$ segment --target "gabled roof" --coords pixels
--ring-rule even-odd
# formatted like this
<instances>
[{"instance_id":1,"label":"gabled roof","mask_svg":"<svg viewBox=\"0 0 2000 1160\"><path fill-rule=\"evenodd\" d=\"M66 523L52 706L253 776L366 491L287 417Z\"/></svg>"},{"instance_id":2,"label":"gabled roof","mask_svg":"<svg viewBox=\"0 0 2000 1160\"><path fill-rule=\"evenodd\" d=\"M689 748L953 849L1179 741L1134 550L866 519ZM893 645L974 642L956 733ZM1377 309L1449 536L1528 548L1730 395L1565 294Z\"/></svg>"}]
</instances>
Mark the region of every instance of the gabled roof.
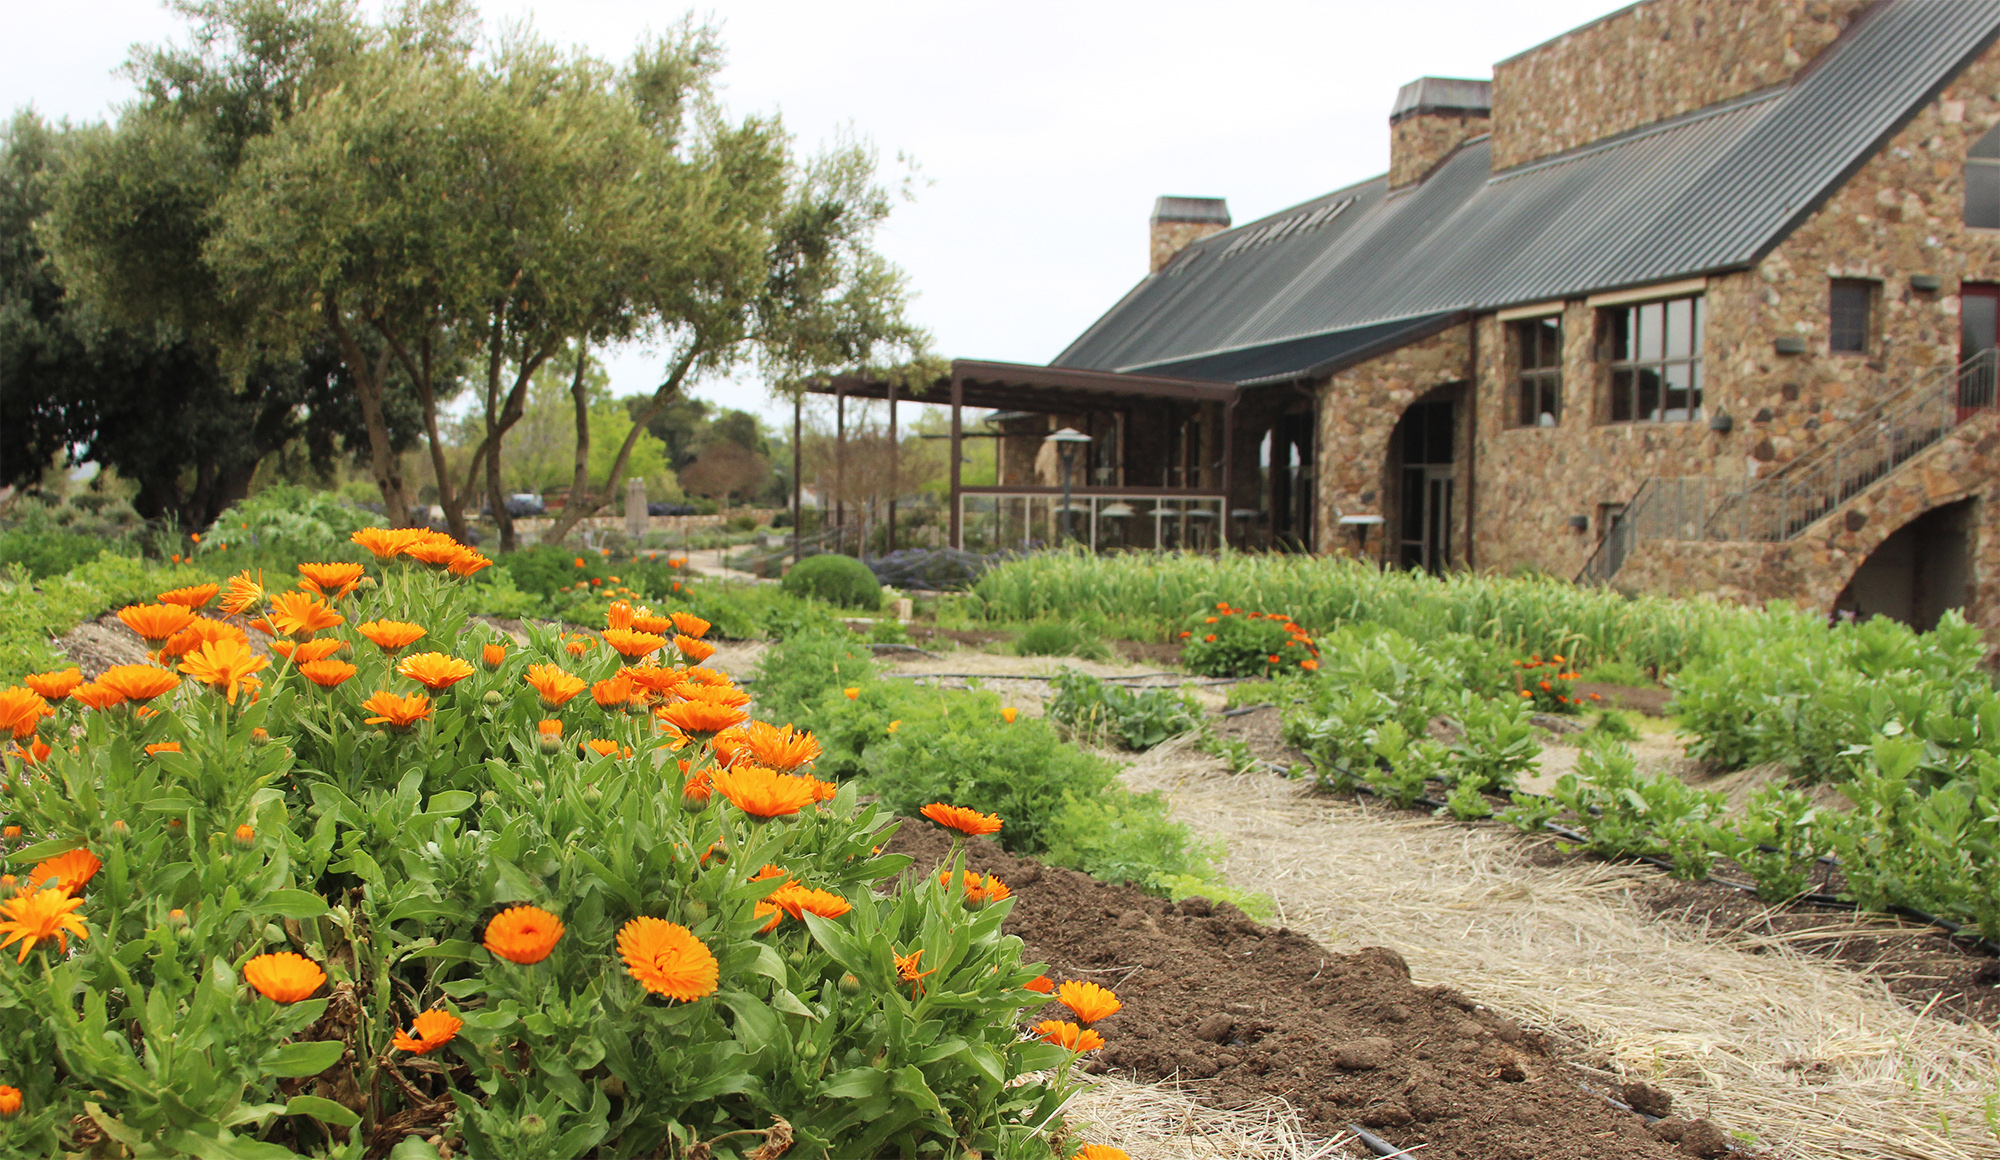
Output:
<instances>
[{"instance_id":1,"label":"gabled roof","mask_svg":"<svg viewBox=\"0 0 2000 1160\"><path fill-rule=\"evenodd\" d=\"M1464 145L1419 184L1391 192L1383 176L1197 242L1140 284L1052 362L1052 366L1156 373L1254 383L1317 375L1380 352L1384 336L1407 330L1415 338L1438 318L1748 267L1798 225L1951 78L2000 35L2000 0L1886 0L1865 15L1789 83L1494 175L1485 137Z\"/></svg>"}]
</instances>

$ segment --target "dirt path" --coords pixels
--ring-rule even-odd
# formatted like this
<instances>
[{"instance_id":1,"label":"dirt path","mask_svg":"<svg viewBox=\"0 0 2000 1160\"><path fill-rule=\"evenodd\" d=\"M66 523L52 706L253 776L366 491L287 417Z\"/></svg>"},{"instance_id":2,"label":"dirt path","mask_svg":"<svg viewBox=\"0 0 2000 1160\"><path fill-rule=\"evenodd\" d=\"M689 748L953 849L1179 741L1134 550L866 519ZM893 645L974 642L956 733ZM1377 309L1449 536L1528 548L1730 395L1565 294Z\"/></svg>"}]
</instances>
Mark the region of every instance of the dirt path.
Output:
<instances>
[{"instance_id":1,"label":"dirt path","mask_svg":"<svg viewBox=\"0 0 2000 1160\"><path fill-rule=\"evenodd\" d=\"M1203 835L1228 842L1223 868L1232 886L1269 894L1279 905L1279 921L1340 952L1380 944L1402 952L1419 982L1445 984L1569 1041L1579 1062L1612 1078L1644 1079L1670 1091L1689 1114L1707 1113L1782 1157L1904 1157L1944 1160L2000 1156L2000 1052L1990 1031L1923 1016L1898 1003L1879 983L1775 945L1754 953L1711 940L1691 928L1650 917L1631 901L1628 887L1651 870L1594 862L1538 867L1527 858L1528 846L1501 830L1419 819L1310 795L1308 785L1259 774L1236 776L1183 740L1140 758L1124 775L1133 789L1166 791L1177 815Z\"/></svg>"}]
</instances>

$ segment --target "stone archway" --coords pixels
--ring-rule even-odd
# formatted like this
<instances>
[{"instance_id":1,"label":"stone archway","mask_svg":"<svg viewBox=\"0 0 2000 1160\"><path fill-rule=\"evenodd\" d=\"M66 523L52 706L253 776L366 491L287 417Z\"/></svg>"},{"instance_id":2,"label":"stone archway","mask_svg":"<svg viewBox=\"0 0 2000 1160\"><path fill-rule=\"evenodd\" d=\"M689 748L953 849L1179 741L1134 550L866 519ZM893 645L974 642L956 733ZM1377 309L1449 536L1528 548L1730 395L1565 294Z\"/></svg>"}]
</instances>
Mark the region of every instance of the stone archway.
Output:
<instances>
[{"instance_id":1,"label":"stone archway","mask_svg":"<svg viewBox=\"0 0 2000 1160\"><path fill-rule=\"evenodd\" d=\"M1976 550L1979 500L1969 497L1932 506L1891 532L1860 562L1833 603L1834 615L1856 621L1878 615L1890 617L1923 632L1934 628L1945 610L1965 610L1972 601L1972 563Z\"/></svg>"}]
</instances>

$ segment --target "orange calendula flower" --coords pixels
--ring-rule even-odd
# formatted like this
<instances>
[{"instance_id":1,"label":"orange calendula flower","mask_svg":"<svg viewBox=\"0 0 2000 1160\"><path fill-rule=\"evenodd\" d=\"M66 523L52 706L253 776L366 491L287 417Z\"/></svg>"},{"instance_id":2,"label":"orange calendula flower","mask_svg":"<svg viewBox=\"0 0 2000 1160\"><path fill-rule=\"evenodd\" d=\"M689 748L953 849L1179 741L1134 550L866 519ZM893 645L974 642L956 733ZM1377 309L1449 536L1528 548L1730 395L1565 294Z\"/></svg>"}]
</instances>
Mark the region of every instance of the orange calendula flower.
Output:
<instances>
[{"instance_id":1,"label":"orange calendula flower","mask_svg":"<svg viewBox=\"0 0 2000 1160\"><path fill-rule=\"evenodd\" d=\"M1088 1026L1112 1015L1122 1008L1122 1003L1112 990L1091 982L1066 981L1057 989L1057 999L1074 1013L1079 1023Z\"/></svg>"},{"instance_id":2,"label":"orange calendula flower","mask_svg":"<svg viewBox=\"0 0 2000 1160\"><path fill-rule=\"evenodd\" d=\"M28 742L25 748L17 744L10 750L8 755L21 760L24 765L38 765L52 753L51 747L37 738Z\"/></svg>"},{"instance_id":3,"label":"orange calendula flower","mask_svg":"<svg viewBox=\"0 0 2000 1160\"><path fill-rule=\"evenodd\" d=\"M190 624L197 616L191 608L175 604L135 604L120 610L117 618L155 648Z\"/></svg>"},{"instance_id":4,"label":"orange calendula flower","mask_svg":"<svg viewBox=\"0 0 2000 1160\"><path fill-rule=\"evenodd\" d=\"M708 766L687 774L687 764L684 760L681 764L688 777L682 789L682 798L684 806L696 810L705 807L712 797L713 785Z\"/></svg>"},{"instance_id":5,"label":"orange calendula flower","mask_svg":"<svg viewBox=\"0 0 2000 1160\"><path fill-rule=\"evenodd\" d=\"M364 573L364 568L359 563L302 563L297 566L305 586L318 595L333 599L343 597L356 589Z\"/></svg>"},{"instance_id":6,"label":"orange calendula flower","mask_svg":"<svg viewBox=\"0 0 2000 1160\"><path fill-rule=\"evenodd\" d=\"M980 836L998 832L1003 827L1002 819L996 815L980 813L970 809L940 802L924 806L920 812L927 819L970 836Z\"/></svg>"},{"instance_id":7,"label":"orange calendula flower","mask_svg":"<svg viewBox=\"0 0 2000 1160\"><path fill-rule=\"evenodd\" d=\"M602 634L604 641L623 656L635 660L646 656L664 647L667 641L662 637L629 629L609 628Z\"/></svg>"},{"instance_id":8,"label":"orange calendula flower","mask_svg":"<svg viewBox=\"0 0 2000 1160\"><path fill-rule=\"evenodd\" d=\"M106 710L124 702L124 696L114 690L94 682L87 682L73 689L71 696L73 700L93 710Z\"/></svg>"},{"instance_id":9,"label":"orange calendula flower","mask_svg":"<svg viewBox=\"0 0 2000 1160\"><path fill-rule=\"evenodd\" d=\"M250 571L246 570L228 579L225 596L218 608L227 615L240 615L264 598L264 590L258 579L253 579Z\"/></svg>"},{"instance_id":10,"label":"orange calendula flower","mask_svg":"<svg viewBox=\"0 0 2000 1160\"><path fill-rule=\"evenodd\" d=\"M715 993L719 980L719 962L709 948L684 926L643 915L623 925L617 937L617 947L630 975L648 991L679 1001L693 1001Z\"/></svg>"},{"instance_id":11,"label":"orange calendula flower","mask_svg":"<svg viewBox=\"0 0 2000 1160\"><path fill-rule=\"evenodd\" d=\"M210 583L184 587L157 594L156 598L159 603L184 606L193 609L203 608L221 592L218 584Z\"/></svg>"},{"instance_id":12,"label":"orange calendula flower","mask_svg":"<svg viewBox=\"0 0 2000 1160\"><path fill-rule=\"evenodd\" d=\"M591 687L591 696L600 708L607 710L622 710L639 690L631 678L622 673L611 678L594 683Z\"/></svg>"},{"instance_id":13,"label":"orange calendula flower","mask_svg":"<svg viewBox=\"0 0 2000 1160\"><path fill-rule=\"evenodd\" d=\"M539 735L544 736L560 737L563 730L562 723L558 720L548 719L538 721L537 728Z\"/></svg>"},{"instance_id":14,"label":"orange calendula flower","mask_svg":"<svg viewBox=\"0 0 2000 1160\"><path fill-rule=\"evenodd\" d=\"M298 666L298 671L315 684L323 688L335 688L354 676L358 670L355 665L343 661L331 659L325 659L306 662Z\"/></svg>"},{"instance_id":15,"label":"orange calendula flower","mask_svg":"<svg viewBox=\"0 0 2000 1160\"><path fill-rule=\"evenodd\" d=\"M1090 1144L1085 1146L1070 1159L1073 1160L1130 1160L1128 1153L1121 1149L1105 1145Z\"/></svg>"},{"instance_id":16,"label":"orange calendula flower","mask_svg":"<svg viewBox=\"0 0 2000 1160\"><path fill-rule=\"evenodd\" d=\"M493 565L494 561L472 548L464 548L447 565L449 571L461 577L468 576Z\"/></svg>"},{"instance_id":17,"label":"orange calendula flower","mask_svg":"<svg viewBox=\"0 0 2000 1160\"><path fill-rule=\"evenodd\" d=\"M186 628L165 642L159 649L161 657L182 657L199 650L204 644L215 641L236 641L248 646L248 636L240 628L219 619L198 618Z\"/></svg>"},{"instance_id":18,"label":"orange calendula flower","mask_svg":"<svg viewBox=\"0 0 2000 1160\"><path fill-rule=\"evenodd\" d=\"M612 601L608 607L606 615L606 629L628 629L633 628L640 611L625 600Z\"/></svg>"},{"instance_id":19,"label":"orange calendula flower","mask_svg":"<svg viewBox=\"0 0 2000 1160\"><path fill-rule=\"evenodd\" d=\"M17 740L26 738L34 734L42 718L53 715L53 711L39 693L26 686L14 686L0 691L0 731L8 732Z\"/></svg>"},{"instance_id":20,"label":"orange calendula flower","mask_svg":"<svg viewBox=\"0 0 2000 1160\"><path fill-rule=\"evenodd\" d=\"M307 999L326 982L327 975L316 962L293 952L262 953L245 963L242 969L244 979L261 994L274 1001L288 1004Z\"/></svg>"},{"instance_id":21,"label":"orange calendula flower","mask_svg":"<svg viewBox=\"0 0 2000 1160\"><path fill-rule=\"evenodd\" d=\"M739 765L711 775L713 787L744 812L763 819L796 814L817 800L813 779L782 773L756 765Z\"/></svg>"},{"instance_id":22,"label":"orange calendula flower","mask_svg":"<svg viewBox=\"0 0 2000 1160\"><path fill-rule=\"evenodd\" d=\"M922 980L930 974L935 973L938 968L927 971L919 971L920 962L925 951L920 947L908 955L895 954L892 947L892 956L898 976L902 981L910 983L912 987L912 999L916 998L923 988Z\"/></svg>"},{"instance_id":23,"label":"orange calendula flower","mask_svg":"<svg viewBox=\"0 0 2000 1160\"><path fill-rule=\"evenodd\" d=\"M403 697L389 691L380 691L361 703L360 709L376 715L365 718L366 724L386 724L399 731L406 731L422 720L428 718L431 712L431 703L428 697L417 695Z\"/></svg>"},{"instance_id":24,"label":"orange calendula flower","mask_svg":"<svg viewBox=\"0 0 2000 1160\"><path fill-rule=\"evenodd\" d=\"M346 642L336 638L321 638L299 643L281 640L273 641L270 646L272 652L285 656L300 665L328 658L346 646Z\"/></svg>"},{"instance_id":25,"label":"orange calendula flower","mask_svg":"<svg viewBox=\"0 0 2000 1160\"><path fill-rule=\"evenodd\" d=\"M1309 671L1316 671L1319 667L1318 661L1308 658L1300 661L1299 666L1302 670Z\"/></svg>"},{"instance_id":26,"label":"orange calendula flower","mask_svg":"<svg viewBox=\"0 0 2000 1160\"><path fill-rule=\"evenodd\" d=\"M673 620L667 616L654 614L644 608L634 611L628 624L622 627L629 627L642 632L666 637L672 634L675 628ZM610 627L621 627L617 624Z\"/></svg>"},{"instance_id":27,"label":"orange calendula flower","mask_svg":"<svg viewBox=\"0 0 2000 1160\"><path fill-rule=\"evenodd\" d=\"M419 1055L426 1054L449 1043L464 1025L462 1020L442 1010L426 1010L416 1016L408 1033L398 1029L392 1037L392 1047Z\"/></svg>"},{"instance_id":28,"label":"orange calendula flower","mask_svg":"<svg viewBox=\"0 0 2000 1160\"><path fill-rule=\"evenodd\" d=\"M1097 1032L1080 1028L1077 1024L1053 1020L1044 1020L1033 1028L1034 1033L1045 1041L1074 1052L1083 1053L1103 1047L1105 1042Z\"/></svg>"},{"instance_id":29,"label":"orange calendula flower","mask_svg":"<svg viewBox=\"0 0 2000 1160\"><path fill-rule=\"evenodd\" d=\"M505 661L507 650L505 646L498 644L488 644L482 647L481 661L489 670L496 669Z\"/></svg>"},{"instance_id":30,"label":"orange calendula flower","mask_svg":"<svg viewBox=\"0 0 2000 1160\"><path fill-rule=\"evenodd\" d=\"M828 919L838 917L852 910L852 905L845 898L827 891L806 887L796 882L787 882L766 896L766 901L798 920L806 911Z\"/></svg>"},{"instance_id":31,"label":"orange calendula flower","mask_svg":"<svg viewBox=\"0 0 2000 1160\"><path fill-rule=\"evenodd\" d=\"M689 637L699 638L704 636L711 626L710 622L688 612L676 611L669 615L678 632Z\"/></svg>"},{"instance_id":32,"label":"orange calendula flower","mask_svg":"<svg viewBox=\"0 0 2000 1160\"><path fill-rule=\"evenodd\" d=\"M402 553L414 542L419 530L415 529L387 529L375 527L358 530L350 536L351 541L369 551L379 560L389 560Z\"/></svg>"},{"instance_id":33,"label":"orange calendula flower","mask_svg":"<svg viewBox=\"0 0 2000 1160\"><path fill-rule=\"evenodd\" d=\"M847 687L843 689L844 695L850 700L854 700L858 699L860 692L859 687Z\"/></svg>"},{"instance_id":34,"label":"orange calendula flower","mask_svg":"<svg viewBox=\"0 0 2000 1160\"><path fill-rule=\"evenodd\" d=\"M232 705L241 688L256 686L257 680L253 675L269 666L268 658L257 656L246 643L232 639L205 642L197 651L187 656L178 669L224 694Z\"/></svg>"},{"instance_id":35,"label":"orange calendula flower","mask_svg":"<svg viewBox=\"0 0 2000 1160\"><path fill-rule=\"evenodd\" d=\"M593 642L591 638L579 637L569 640L564 647L570 656L580 658L589 650Z\"/></svg>"},{"instance_id":36,"label":"orange calendula flower","mask_svg":"<svg viewBox=\"0 0 2000 1160\"><path fill-rule=\"evenodd\" d=\"M439 652L431 652L408 656L398 664L396 670L399 674L416 681L434 692L443 690L472 675L475 670L469 663Z\"/></svg>"},{"instance_id":37,"label":"orange calendula flower","mask_svg":"<svg viewBox=\"0 0 2000 1160\"><path fill-rule=\"evenodd\" d=\"M402 555L433 566L448 566L466 550L448 537L436 539L426 538L412 543L404 548Z\"/></svg>"},{"instance_id":38,"label":"orange calendula flower","mask_svg":"<svg viewBox=\"0 0 2000 1160\"><path fill-rule=\"evenodd\" d=\"M657 710L655 715L665 723L693 737L706 738L747 720L748 714L742 707L718 703L706 700L691 699L677 702Z\"/></svg>"},{"instance_id":39,"label":"orange calendula flower","mask_svg":"<svg viewBox=\"0 0 2000 1160\"><path fill-rule=\"evenodd\" d=\"M1011 724L1015 722L1018 716L1018 708L1012 706L1008 706L1001 709L1001 716L1006 723Z\"/></svg>"},{"instance_id":40,"label":"orange calendula flower","mask_svg":"<svg viewBox=\"0 0 2000 1160\"><path fill-rule=\"evenodd\" d=\"M74 933L80 939L88 939L88 933L81 920L73 913L84 901L58 889L45 889L31 893L23 892L0 903L0 931L5 937L0 939L0 949L18 941L20 945L17 963L24 962L29 952L42 940L53 939L61 951L67 951L67 934Z\"/></svg>"},{"instance_id":41,"label":"orange calendula flower","mask_svg":"<svg viewBox=\"0 0 2000 1160\"><path fill-rule=\"evenodd\" d=\"M1045 995L1051 992L1055 986L1054 982L1047 975L1042 975L1024 984L1024 988L1032 992Z\"/></svg>"},{"instance_id":42,"label":"orange calendula flower","mask_svg":"<svg viewBox=\"0 0 2000 1160\"><path fill-rule=\"evenodd\" d=\"M537 664L529 667L524 677L525 681L536 689L544 706L550 709L558 708L585 690L587 686L584 681L551 664Z\"/></svg>"},{"instance_id":43,"label":"orange calendula flower","mask_svg":"<svg viewBox=\"0 0 2000 1160\"><path fill-rule=\"evenodd\" d=\"M581 744L600 756L614 756L619 753L620 747L618 741L605 739L591 739Z\"/></svg>"},{"instance_id":44,"label":"orange calendula flower","mask_svg":"<svg viewBox=\"0 0 2000 1160\"><path fill-rule=\"evenodd\" d=\"M144 750L149 757L164 752L181 753L182 749L179 742L162 742L145 745Z\"/></svg>"},{"instance_id":45,"label":"orange calendula flower","mask_svg":"<svg viewBox=\"0 0 2000 1160\"><path fill-rule=\"evenodd\" d=\"M564 926L557 916L541 908L530 906L515 906L502 911L488 923L483 940L485 947L496 956L521 965L532 965L546 959L564 933Z\"/></svg>"},{"instance_id":46,"label":"orange calendula flower","mask_svg":"<svg viewBox=\"0 0 2000 1160\"><path fill-rule=\"evenodd\" d=\"M8 1085L0 1084L0 1117L11 1117L19 1113L24 1103L23 1093L17 1088Z\"/></svg>"},{"instance_id":47,"label":"orange calendula flower","mask_svg":"<svg viewBox=\"0 0 2000 1160\"><path fill-rule=\"evenodd\" d=\"M26 675L23 679L25 686L49 702L59 702L67 697L83 680L80 669L73 666L65 670Z\"/></svg>"},{"instance_id":48,"label":"orange calendula flower","mask_svg":"<svg viewBox=\"0 0 2000 1160\"><path fill-rule=\"evenodd\" d=\"M821 755L821 746L811 733L796 730L791 724L780 727L760 721L751 720L717 735L713 743L718 754L727 754L730 759L725 765L744 758L784 773L814 762Z\"/></svg>"},{"instance_id":49,"label":"orange calendula flower","mask_svg":"<svg viewBox=\"0 0 2000 1160\"><path fill-rule=\"evenodd\" d=\"M168 670L146 665L119 665L107 670L95 683L116 693L122 699L128 701L145 702L171 691L179 686L181 680Z\"/></svg>"},{"instance_id":50,"label":"orange calendula flower","mask_svg":"<svg viewBox=\"0 0 2000 1160\"><path fill-rule=\"evenodd\" d=\"M426 630L417 624L385 620L376 620L359 625L356 630L386 652L393 653L406 647L426 635Z\"/></svg>"},{"instance_id":51,"label":"orange calendula flower","mask_svg":"<svg viewBox=\"0 0 2000 1160\"><path fill-rule=\"evenodd\" d=\"M311 593L300 591L290 591L271 597L268 619L282 634L305 640L321 630L345 623L346 619Z\"/></svg>"},{"instance_id":52,"label":"orange calendula flower","mask_svg":"<svg viewBox=\"0 0 2000 1160\"><path fill-rule=\"evenodd\" d=\"M716 652L716 646L684 634L677 634L674 639L675 646L688 661L698 663L707 659Z\"/></svg>"}]
</instances>

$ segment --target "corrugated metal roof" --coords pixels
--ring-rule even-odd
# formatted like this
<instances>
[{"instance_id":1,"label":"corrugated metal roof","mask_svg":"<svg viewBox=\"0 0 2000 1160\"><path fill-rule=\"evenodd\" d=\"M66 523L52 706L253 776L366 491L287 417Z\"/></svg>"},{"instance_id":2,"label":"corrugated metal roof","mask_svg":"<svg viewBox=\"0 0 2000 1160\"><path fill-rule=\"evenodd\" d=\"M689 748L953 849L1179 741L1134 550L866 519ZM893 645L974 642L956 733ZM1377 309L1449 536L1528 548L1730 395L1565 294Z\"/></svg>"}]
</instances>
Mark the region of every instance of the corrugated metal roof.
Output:
<instances>
[{"instance_id":1,"label":"corrugated metal roof","mask_svg":"<svg viewBox=\"0 0 2000 1160\"><path fill-rule=\"evenodd\" d=\"M1492 81L1455 78L1424 77L1400 87L1391 115L1392 122L1407 114L1436 110L1491 110Z\"/></svg>"},{"instance_id":2,"label":"corrugated metal roof","mask_svg":"<svg viewBox=\"0 0 2000 1160\"><path fill-rule=\"evenodd\" d=\"M1156 223L1167 222L1214 223L1227 227L1232 222L1225 199L1169 196L1162 196L1157 199L1151 220Z\"/></svg>"},{"instance_id":3,"label":"corrugated metal roof","mask_svg":"<svg viewBox=\"0 0 2000 1160\"><path fill-rule=\"evenodd\" d=\"M1306 359L1342 345L1335 334L1465 310L1484 310L1748 266L1789 231L1873 152L1932 92L2000 33L2000 0L1890 0L1871 11L1790 84L1500 173L1491 174L1489 142L1481 138L1462 148L1420 184L1390 192L1380 177L1192 244L1165 269L1142 282L1051 363L1055 366L1132 370L1203 366L1256 372L1238 377L1191 370L1173 373L1242 381L1301 375L1318 363Z\"/></svg>"}]
</instances>

